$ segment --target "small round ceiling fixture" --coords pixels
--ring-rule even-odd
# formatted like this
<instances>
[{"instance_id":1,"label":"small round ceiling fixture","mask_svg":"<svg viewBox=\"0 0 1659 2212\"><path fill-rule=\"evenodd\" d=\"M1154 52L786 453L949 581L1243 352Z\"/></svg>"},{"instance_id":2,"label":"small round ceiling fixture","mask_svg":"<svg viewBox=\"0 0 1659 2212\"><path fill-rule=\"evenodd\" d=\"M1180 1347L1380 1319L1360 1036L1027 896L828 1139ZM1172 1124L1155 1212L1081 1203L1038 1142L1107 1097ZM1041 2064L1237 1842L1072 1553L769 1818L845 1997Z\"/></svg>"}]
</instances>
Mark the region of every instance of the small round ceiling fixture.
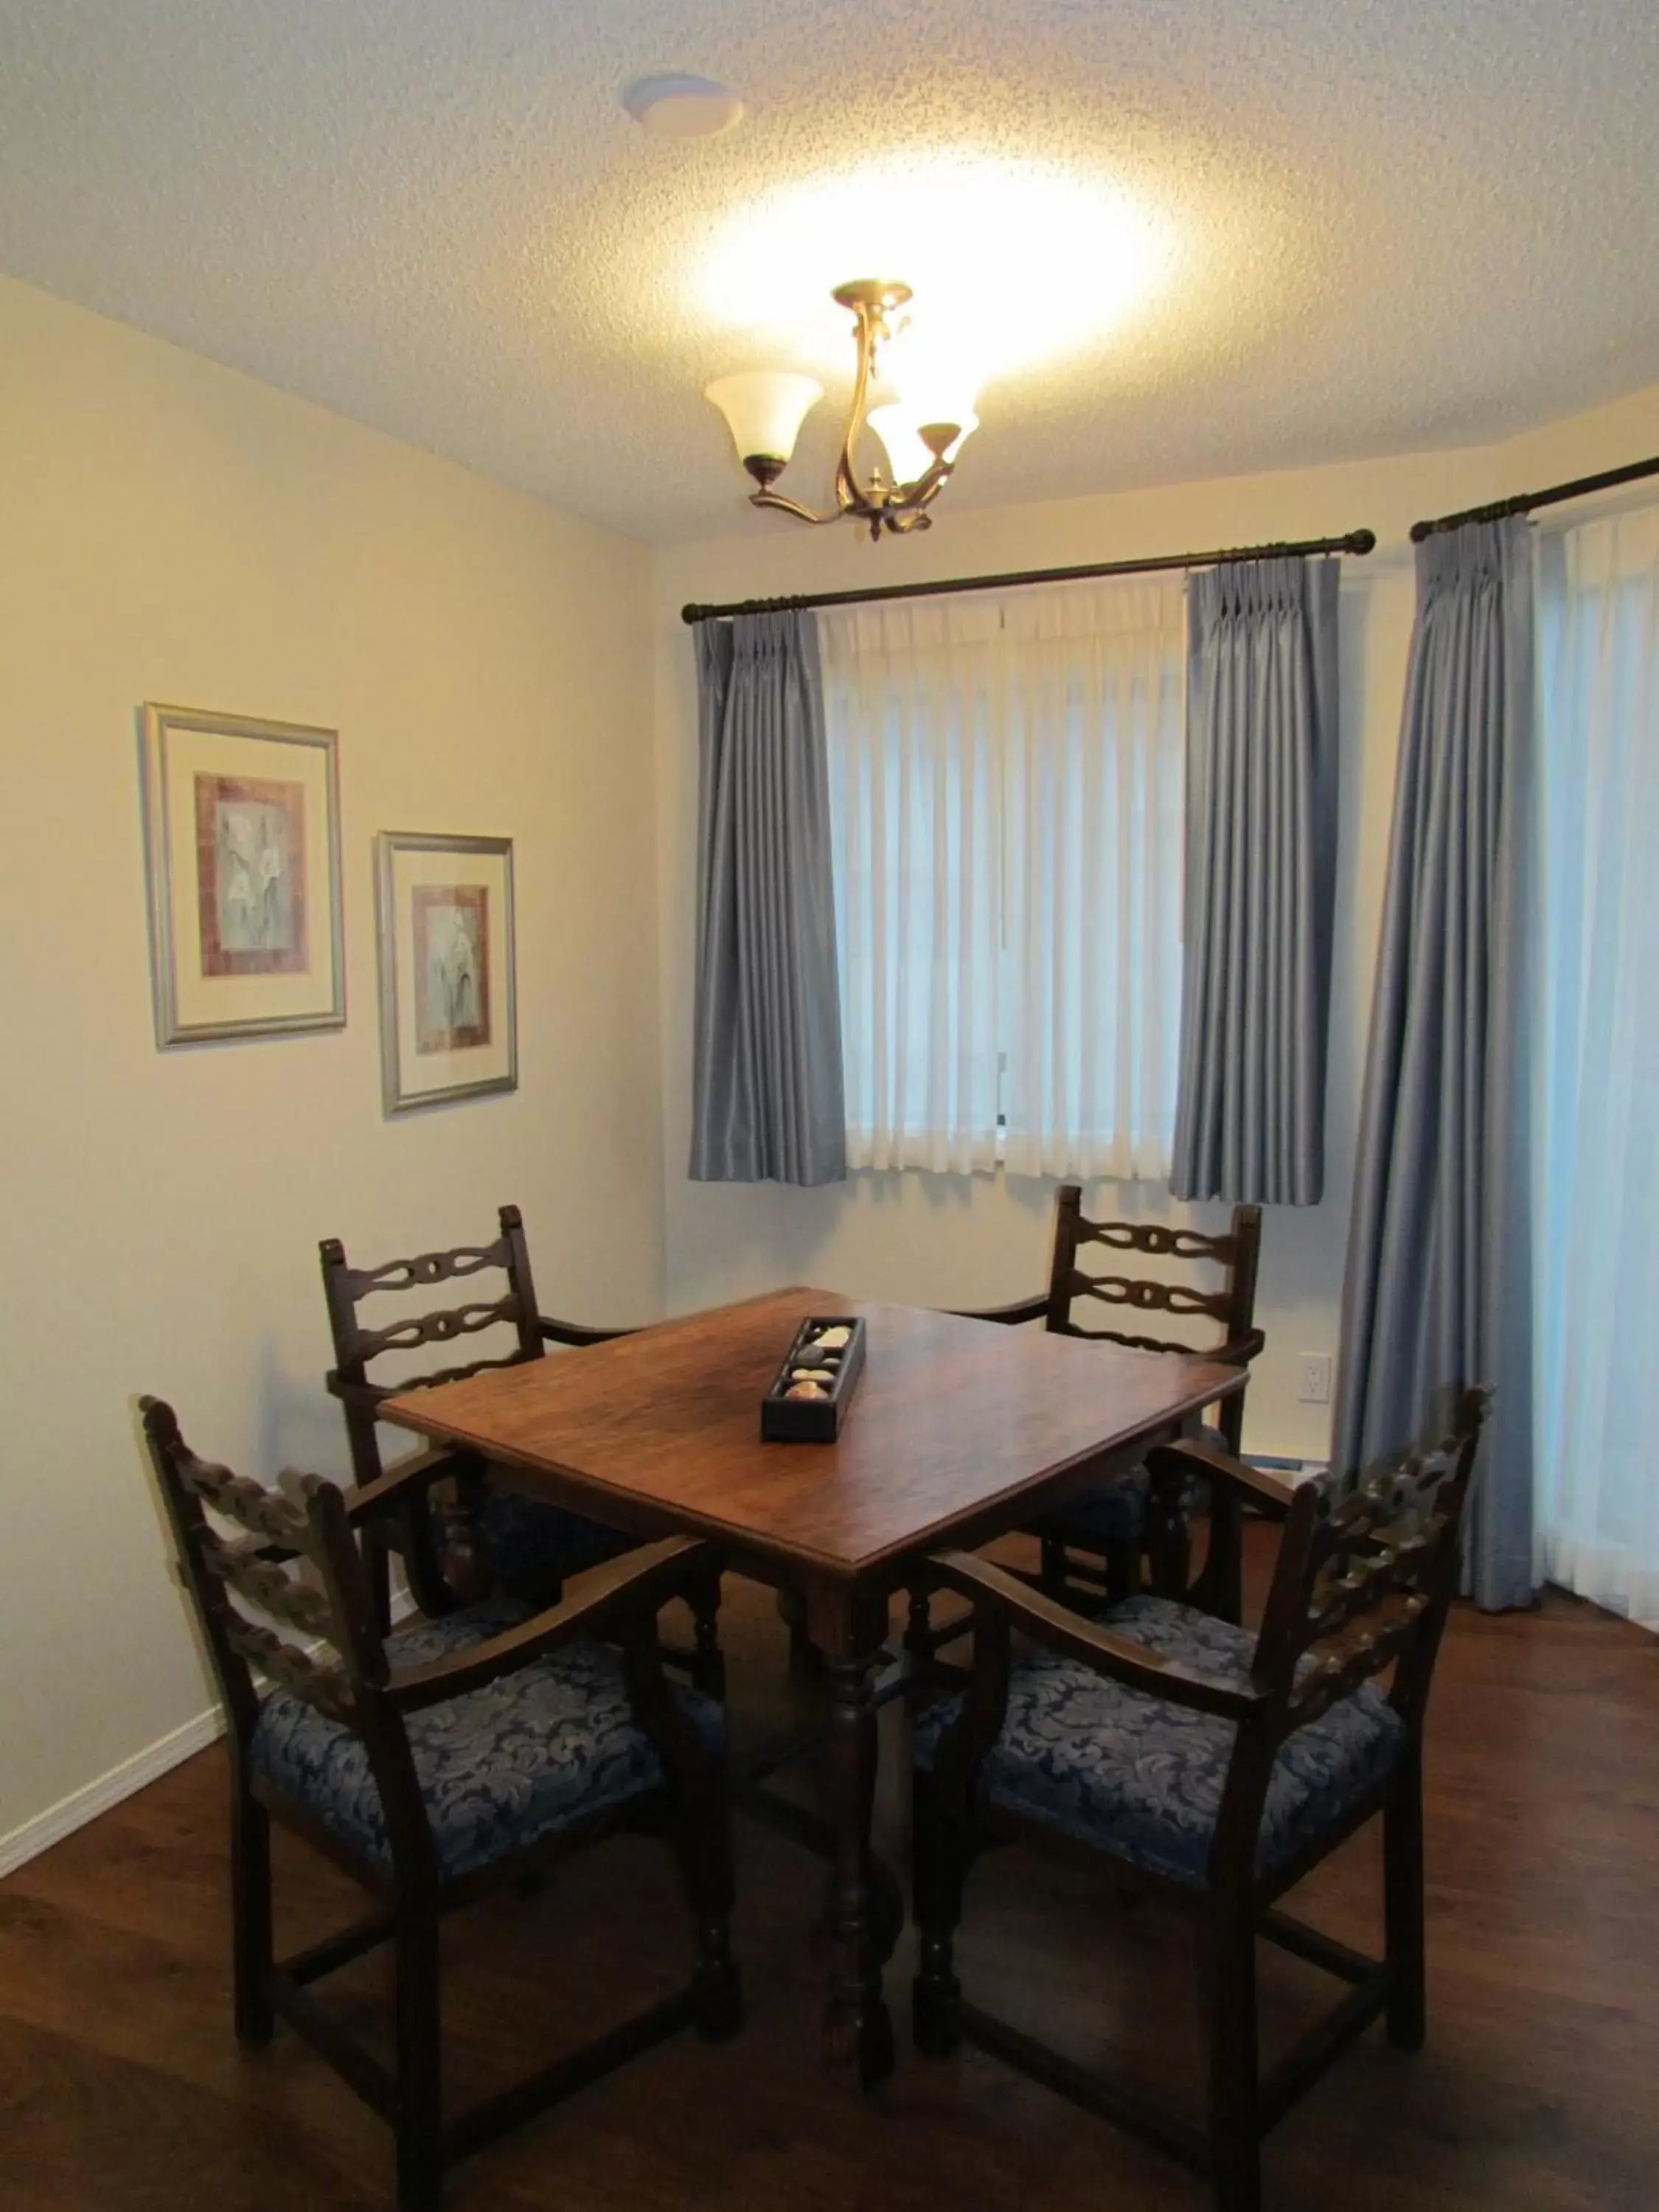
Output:
<instances>
[{"instance_id":1,"label":"small round ceiling fixture","mask_svg":"<svg viewBox=\"0 0 1659 2212\"><path fill-rule=\"evenodd\" d=\"M712 80L682 73L646 76L627 87L622 101L628 112L651 134L666 139L687 139L715 136L732 129L744 113L744 102L728 88Z\"/></svg>"}]
</instances>

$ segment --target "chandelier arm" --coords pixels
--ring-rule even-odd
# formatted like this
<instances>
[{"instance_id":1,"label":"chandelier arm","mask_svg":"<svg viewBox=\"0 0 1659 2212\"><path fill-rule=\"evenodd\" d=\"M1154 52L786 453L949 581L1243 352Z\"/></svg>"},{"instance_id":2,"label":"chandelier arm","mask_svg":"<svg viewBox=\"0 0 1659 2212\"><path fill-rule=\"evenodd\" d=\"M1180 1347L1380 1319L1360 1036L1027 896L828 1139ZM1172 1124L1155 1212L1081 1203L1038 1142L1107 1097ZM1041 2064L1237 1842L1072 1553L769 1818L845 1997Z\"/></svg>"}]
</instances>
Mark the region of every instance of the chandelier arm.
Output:
<instances>
[{"instance_id":1,"label":"chandelier arm","mask_svg":"<svg viewBox=\"0 0 1659 2212\"><path fill-rule=\"evenodd\" d=\"M934 460L922 476L903 489L902 495L889 503L893 507L902 511L922 508L932 502L952 471L955 464L943 460Z\"/></svg>"},{"instance_id":2,"label":"chandelier arm","mask_svg":"<svg viewBox=\"0 0 1659 2212\"><path fill-rule=\"evenodd\" d=\"M757 507L776 509L812 525L830 524L840 520L846 510L839 507L831 512L820 514L787 496L769 489L750 494L750 503Z\"/></svg>"},{"instance_id":3,"label":"chandelier arm","mask_svg":"<svg viewBox=\"0 0 1659 2212\"><path fill-rule=\"evenodd\" d=\"M932 517L927 511L954 470L954 464L941 458L935 460L923 475L905 489L902 497L890 501L884 516L888 529L897 534L931 527Z\"/></svg>"}]
</instances>

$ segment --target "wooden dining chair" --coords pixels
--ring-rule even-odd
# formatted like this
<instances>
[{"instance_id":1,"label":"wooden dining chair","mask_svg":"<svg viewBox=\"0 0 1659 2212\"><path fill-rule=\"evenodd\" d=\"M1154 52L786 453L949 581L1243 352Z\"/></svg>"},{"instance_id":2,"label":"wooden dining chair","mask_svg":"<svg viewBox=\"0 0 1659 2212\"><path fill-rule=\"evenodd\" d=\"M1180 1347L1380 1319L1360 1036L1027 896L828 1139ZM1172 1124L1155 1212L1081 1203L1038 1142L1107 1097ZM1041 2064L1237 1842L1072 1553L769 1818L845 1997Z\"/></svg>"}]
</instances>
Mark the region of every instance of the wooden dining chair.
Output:
<instances>
[{"instance_id":1,"label":"wooden dining chair","mask_svg":"<svg viewBox=\"0 0 1659 2212\"><path fill-rule=\"evenodd\" d=\"M1159 1224L1090 1220L1082 1212L1082 1187L1068 1182L1058 1191L1048 1287L1036 1297L963 1316L1011 1326L1039 1322L1049 1333L1115 1343L1139 1349L1191 1354L1247 1370L1266 1340L1253 1322L1262 1225L1258 1206L1237 1206L1227 1232L1213 1237ZM1130 1594L1138 1585L1147 1547L1149 1481L1144 1465L1112 1477L1078 1496L1029 1531L1040 1540L1041 1586L1049 1596L1090 1608ZM1079 1261L1091 1245L1209 1271L1195 1283L1151 1273L1092 1273ZM1114 1317L1156 1313L1198 1326L1194 1337L1155 1336L1079 1317L1101 1310ZM1241 1448L1244 1393L1221 1401L1208 1441L1235 1456ZM1209 1595L1211 1607L1227 1619L1237 1620L1240 1590L1217 1573ZM1159 1534L1165 1551L1183 1542L1188 1516L1179 1512ZM1183 1574L1179 1560L1170 1571L1178 1584Z\"/></svg>"},{"instance_id":2,"label":"wooden dining chair","mask_svg":"<svg viewBox=\"0 0 1659 2212\"><path fill-rule=\"evenodd\" d=\"M382 1633L362 1538L437 1478L430 1466L404 1469L351 1493L311 1476L286 1495L203 1461L186 1447L170 1406L143 1399L143 1431L172 1525L179 1565L206 1639L227 1719L230 1749L234 2027L245 2047L268 2043L280 2018L311 2043L395 2131L398 2212L432 2212L446 2166L684 2026L719 2040L738 2031L740 1994L728 1936L732 1887L721 1707L692 1690L667 1690L657 1645L655 1613L710 1566L706 1546L680 1538L640 1549L592 1574L580 1595L537 1614L503 1596ZM493 1890L525 1884L553 1860L624 1826L659 1832L675 1850L695 1926L696 1967L690 1984L586 2047L467 2111L447 2115L443 2099L437 1925L444 1914ZM374 1900L368 1916L279 1964L273 1956L270 1824L274 1816L343 1869ZM384 1942L391 1943L395 1993L392 2065L370 2054L311 1992L313 1983Z\"/></svg>"},{"instance_id":3,"label":"wooden dining chair","mask_svg":"<svg viewBox=\"0 0 1659 2212\"><path fill-rule=\"evenodd\" d=\"M547 1344L592 1346L634 1332L588 1327L539 1314L521 1214L511 1203L500 1207L498 1236L489 1245L419 1255L362 1269L349 1265L341 1239L324 1239L319 1249L336 1360L326 1386L343 1405L354 1475L360 1488L374 1485L387 1472L380 1445L380 1408L390 1396L544 1358ZM403 1553L411 1592L422 1610L433 1617L491 1589L543 1606L556 1602L565 1578L628 1552L635 1540L576 1512L525 1496L471 1455L453 1449L415 1453L397 1464L414 1470L434 1457L443 1461L448 1496L436 1510L432 1484L411 1486L406 1507L398 1516L381 1516L372 1532L375 1601L381 1628L390 1624L390 1552ZM426 1312L367 1327L358 1310L371 1297L461 1282L489 1272L505 1277L505 1287L494 1297L474 1297ZM714 1697L724 1695L724 1663L718 1640L719 1582L690 1587L695 1641L690 1653L668 1652L686 1665L698 1686ZM382 1357L458 1341L493 1329L512 1333L509 1350L387 1381L371 1379L369 1367Z\"/></svg>"},{"instance_id":4,"label":"wooden dining chair","mask_svg":"<svg viewBox=\"0 0 1659 2212\"><path fill-rule=\"evenodd\" d=\"M957 1552L932 1560L937 1581L972 1601L975 1648L970 1688L922 1717L915 1741L915 1886L921 1967L915 1986L915 2039L927 2054L947 2056L966 2038L1085 2107L1173 2151L1212 2179L1218 2212L1259 2212L1261 2140L1341 2050L1381 2014L1396 2046L1415 2051L1425 2036L1421 1743L1435 1659L1459 1571L1459 1530L1488 1392L1466 1391L1444 1443L1375 1474L1344 1495L1316 1482L1293 1488L1209 1447L1182 1443L1153 1450L1152 1480L1176 1485L1194 1475L1269 1502L1285 1518L1260 1636L1178 1601L1139 1594L1088 1622L991 1564ZM963 2000L952 1960L965 1875L979 1850L1004 1840L1081 1851L1190 1912L1199 1927L1207 2067L1207 2124L1195 2130L1129 2085L1100 2079ZM1384 1821L1385 1958L1369 1960L1279 1910L1280 1897L1359 1826L1379 1814ZM1255 1977L1258 1935L1352 1985L1345 2001L1300 2040L1265 2081L1258 2070ZM1012 1660L1012 1631L1036 1647Z\"/></svg>"}]
</instances>

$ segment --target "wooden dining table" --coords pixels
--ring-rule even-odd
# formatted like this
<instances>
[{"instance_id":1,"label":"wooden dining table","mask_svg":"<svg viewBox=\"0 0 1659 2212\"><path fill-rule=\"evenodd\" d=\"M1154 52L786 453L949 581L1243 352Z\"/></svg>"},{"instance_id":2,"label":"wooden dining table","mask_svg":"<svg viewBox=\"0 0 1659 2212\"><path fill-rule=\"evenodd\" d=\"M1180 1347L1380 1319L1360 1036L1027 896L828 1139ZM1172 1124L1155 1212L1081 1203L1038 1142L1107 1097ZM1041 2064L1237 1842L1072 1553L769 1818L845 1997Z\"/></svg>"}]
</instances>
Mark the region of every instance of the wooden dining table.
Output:
<instances>
[{"instance_id":1,"label":"wooden dining table","mask_svg":"<svg viewBox=\"0 0 1659 2212\"><path fill-rule=\"evenodd\" d=\"M832 1964L824 2039L829 2059L871 2087L891 2069L894 2045L881 1975L898 1929L879 1909L870 1831L877 1761L876 1685L894 1594L917 1583L931 1551L977 1546L1021 1526L1195 1425L1202 1409L1244 1386L1240 1370L1217 1364L794 1287L653 1326L581 1352L494 1370L387 1401L380 1417L486 1459L526 1491L646 1540L691 1532L714 1539L732 1570L791 1594L793 1612L824 1657L828 1681L827 1763L831 1802L831 1877L826 1917ZM866 1323L865 1368L834 1443L762 1442L759 1405L803 1319L861 1316Z\"/></svg>"}]
</instances>

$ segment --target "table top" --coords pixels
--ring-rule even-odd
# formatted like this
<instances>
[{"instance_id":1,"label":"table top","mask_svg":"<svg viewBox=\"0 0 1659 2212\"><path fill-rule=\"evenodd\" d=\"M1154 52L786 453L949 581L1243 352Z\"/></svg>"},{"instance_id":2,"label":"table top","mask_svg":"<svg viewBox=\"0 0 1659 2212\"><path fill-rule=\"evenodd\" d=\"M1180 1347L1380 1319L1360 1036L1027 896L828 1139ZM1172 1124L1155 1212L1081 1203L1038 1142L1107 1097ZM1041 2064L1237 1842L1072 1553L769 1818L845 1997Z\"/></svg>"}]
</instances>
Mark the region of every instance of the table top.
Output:
<instances>
[{"instance_id":1,"label":"table top","mask_svg":"<svg viewBox=\"0 0 1659 2212\"><path fill-rule=\"evenodd\" d=\"M664 1522L848 1574L868 1570L1063 1474L1173 1424L1243 1386L1241 1371L1198 1357L1183 1358L795 1287L654 1326L594 1347L494 1370L388 1401L380 1417L436 1439L472 1448L491 1460L551 1476L562 1503L588 1502L603 1520L606 1501L660 1512ZM758 1405L805 1317L857 1315L866 1321L866 1362L834 1443L761 1443Z\"/></svg>"}]
</instances>

